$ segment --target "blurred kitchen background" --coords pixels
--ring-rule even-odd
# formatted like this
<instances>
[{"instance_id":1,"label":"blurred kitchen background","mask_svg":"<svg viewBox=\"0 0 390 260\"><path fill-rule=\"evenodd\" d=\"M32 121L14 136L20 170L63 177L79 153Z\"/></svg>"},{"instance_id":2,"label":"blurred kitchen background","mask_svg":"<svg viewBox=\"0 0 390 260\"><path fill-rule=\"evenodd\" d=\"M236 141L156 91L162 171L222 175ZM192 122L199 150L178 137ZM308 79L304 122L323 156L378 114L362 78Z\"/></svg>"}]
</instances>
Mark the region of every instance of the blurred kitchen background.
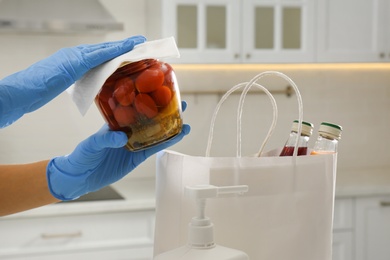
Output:
<instances>
[{"instance_id":1,"label":"blurred kitchen background","mask_svg":"<svg viewBox=\"0 0 390 260\"><path fill-rule=\"evenodd\" d=\"M389 136L390 122L390 18L390 3L386 0L201 0L101 0L100 2L116 21L123 24L123 30L100 33L84 32L37 32L7 29L8 24L0 19L0 78L18 71L64 47L122 39L129 36L143 34L150 40L171 36L176 38L181 54L179 60L169 60L176 72L183 99L187 101L188 107L184 114L184 122L191 125L191 134L170 149L193 155L204 155L206 146L211 117L218 101L225 92L236 84L248 81L259 73L270 70L284 72L298 85L303 99L304 120L315 124L315 131L309 144L314 145L318 127L323 120L343 126L342 138L339 145L334 247L334 259L365 259L373 260L388 259L390 238L390 140ZM70 153L78 143L99 129L104 123L94 103L83 118L67 93L63 93L47 105L33 113L26 115L12 125L0 131L0 163L27 163ZM243 118L243 154L254 154L265 137L272 120L272 106L267 96L256 92L247 96ZM265 78L259 82L273 91L280 112L276 130L265 149L283 146L289 134L292 122L298 115L296 95L288 93L288 82L275 78ZM236 134L236 111L239 95L232 95L222 108L217 123L212 154L216 156L235 156ZM145 183L152 193L155 168L154 156L117 184L123 194L134 188L134 183ZM0 248L0 256L23 256L23 248L11 244L8 248ZM48 217L49 208L43 212L19 217L25 221L31 217ZM153 196L149 194L147 210L153 213ZM150 243L145 258L138 256L133 259L149 259ZM65 211L55 205L57 214ZM50 252L60 259L61 253ZM44 259L37 250L37 259ZM8 221L21 220L17 217Z\"/></svg>"}]
</instances>

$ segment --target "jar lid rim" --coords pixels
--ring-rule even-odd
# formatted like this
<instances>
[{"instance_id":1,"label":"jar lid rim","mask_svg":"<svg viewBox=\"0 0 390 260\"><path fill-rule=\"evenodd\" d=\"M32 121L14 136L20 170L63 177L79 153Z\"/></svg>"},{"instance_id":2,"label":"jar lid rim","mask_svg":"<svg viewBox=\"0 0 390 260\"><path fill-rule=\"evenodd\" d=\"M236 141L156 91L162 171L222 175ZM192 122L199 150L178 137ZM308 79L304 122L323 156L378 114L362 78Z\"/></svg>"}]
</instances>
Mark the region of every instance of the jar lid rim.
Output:
<instances>
[{"instance_id":1,"label":"jar lid rim","mask_svg":"<svg viewBox=\"0 0 390 260\"><path fill-rule=\"evenodd\" d=\"M324 125L338 129L342 131L342 126L335 124L327 122L322 122L321 125Z\"/></svg>"},{"instance_id":2,"label":"jar lid rim","mask_svg":"<svg viewBox=\"0 0 390 260\"><path fill-rule=\"evenodd\" d=\"M302 121L301 135L310 136L312 135L313 131L314 125L308 122ZM298 132L299 120L294 120L292 126L291 130L296 133Z\"/></svg>"},{"instance_id":3,"label":"jar lid rim","mask_svg":"<svg viewBox=\"0 0 390 260\"><path fill-rule=\"evenodd\" d=\"M310 127L314 127L315 126L311 123L306 121L302 121L302 124L306 125ZM294 120L293 123L299 123L299 120Z\"/></svg>"}]
</instances>

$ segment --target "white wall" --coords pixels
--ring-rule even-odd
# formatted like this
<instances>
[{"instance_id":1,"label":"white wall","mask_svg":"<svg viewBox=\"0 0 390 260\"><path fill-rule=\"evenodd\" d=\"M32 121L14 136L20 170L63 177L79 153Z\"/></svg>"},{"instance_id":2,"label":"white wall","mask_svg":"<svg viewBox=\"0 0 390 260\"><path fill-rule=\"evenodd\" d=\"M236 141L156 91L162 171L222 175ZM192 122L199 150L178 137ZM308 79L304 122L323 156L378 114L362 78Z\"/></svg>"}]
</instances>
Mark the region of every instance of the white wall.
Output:
<instances>
[{"instance_id":1,"label":"white wall","mask_svg":"<svg viewBox=\"0 0 390 260\"><path fill-rule=\"evenodd\" d=\"M390 126L390 118L386 115L390 108L390 71L378 69L356 69L352 70L334 69L285 69L280 69L291 77L299 86L304 100L305 119L315 124L317 129L321 121L329 121L340 124L345 128L340 145L339 169L382 167L390 167L388 148L390 144L388 133ZM56 156L70 153L79 142L100 128L103 121L94 104L85 117L81 116L67 94L63 93L49 104L35 112L27 115L11 126L0 130L0 163L23 163L50 158ZM32 63L45 57L62 47L118 39L145 32L144 2L135 0L102 0L119 21L125 22L125 32L109 34L105 36L62 36L48 35L44 36L30 35L0 34L0 78L24 68ZM184 120L192 126L192 133L184 140L171 149L195 155L203 155L205 150L210 121L213 110L220 97L219 95L182 95L189 105ZM265 68L254 68L246 70L189 70L182 66L177 66L176 71L181 90L207 89L212 88L226 90L237 83L247 81ZM255 153L266 133L271 119L271 106L265 95L252 95L248 97L244 112L243 154L251 154ZM235 155L235 122L237 96L233 96L222 110L217 124L214 155ZM271 148L283 145L288 135L292 121L297 118L297 108L295 97L289 98L283 95L276 95L280 113L279 121L276 131L267 148ZM154 176L154 157L133 172L132 177ZM286 84L280 81L272 81L269 85L273 89L285 88Z\"/></svg>"},{"instance_id":2,"label":"white wall","mask_svg":"<svg viewBox=\"0 0 390 260\"><path fill-rule=\"evenodd\" d=\"M217 89L225 90L238 83L248 81L260 72L277 69L290 77L298 85L303 99L304 119L315 124L315 131L317 131L322 120L342 125L344 129L339 147L338 166L341 174L343 170L382 168L390 168L389 154L390 137L389 139L390 118L387 114L390 109L390 68L347 68L324 66L317 68L310 69L310 64L306 69L271 66L250 67L246 69L218 70L200 70L186 71L182 69L176 69L182 91L197 89L203 90L211 86ZM244 108L243 129L243 154L251 154L257 151L268 130L272 117L272 112L270 103L266 95L250 95ZM203 154L206 146L208 128L212 112L219 96L185 96L189 104L188 110L185 114L187 121L192 125L193 134L177 146L177 150L186 151L196 154ZM235 154L236 109L238 97L233 95L221 112L221 116L217 122L219 129L214 154L223 156ZM297 118L298 113L297 102L295 96L275 95L279 111L278 123L274 134L266 148L271 149L283 145L289 133L292 121ZM264 78L260 83L272 90L284 89L288 83L275 78ZM317 134L315 132L310 142L313 146ZM198 75L198 80L191 78L189 74Z\"/></svg>"}]
</instances>

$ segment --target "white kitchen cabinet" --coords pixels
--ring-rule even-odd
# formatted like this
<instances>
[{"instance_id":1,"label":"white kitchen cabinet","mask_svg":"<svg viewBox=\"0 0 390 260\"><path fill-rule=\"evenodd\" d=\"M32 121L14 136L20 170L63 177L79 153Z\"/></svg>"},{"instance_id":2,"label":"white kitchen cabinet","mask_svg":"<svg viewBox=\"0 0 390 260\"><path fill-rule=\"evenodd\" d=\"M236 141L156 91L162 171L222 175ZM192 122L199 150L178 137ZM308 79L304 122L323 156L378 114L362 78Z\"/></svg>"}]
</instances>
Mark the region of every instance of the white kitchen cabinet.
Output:
<instances>
[{"instance_id":1,"label":"white kitchen cabinet","mask_svg":"<svg viewBox=\"0 0 390 260\"><path fill-rule=\"evenodd\" d=\"M127 248L105 249L97 248L86 250L74 250L74 252L70 252L70 251L54 253L46 254L36 254L32 253L18 256L10 258L8 257L4 258L4 259L21 260L79 260L93 259L94 260L106 260L110 259L121 260L153 260L152 252L154 247L147 247L145 248L134 248L136 249ZM0 255L0 259L3 259L2 257Z\"/></svg>"},{"instance_id":2,"label":"white kitchen cabinet","mask_svg":"<svg viewBox=\"0 0 390 260\"><path fill-rule=\"evenodd\" d=\"M384 28L384 34L380 35L381 39L380 39L382 46L380 50L380 61L386 62L390 62L390 10L390 1L386 0L382 0L382 4L380 5L384 8L381 12L381 16L380 16L382 20L380 22Z\"/></svg>"},{"instance_id":3,"label":"white kitchen cabinet","mask_svg":"<svg viewBox=\"0 0 390 260\"><path fill-rule=\"evenodd\" d=\"M115 211L90 214L76 214L64 215L16 218L10 217L0 219L0 259L53 259L58 260L70 258L74 260L81 259L93 259L97 260L104 259L135 259L133 260L152 259L153 253L154 210L144 210L142 211Z\"/></svg>"},{"instance_id":4,"label":"white kitchen cabinet","mask_svg":"<svg viewBox=\"0 0 390 260\"><path fill-rule=\"evenodd\" d=\"M314 39L314 2L309 0L170 0L147 0L147 31L146 36L150 39L173 36L176 38L181 54L181 59L174 62L187 63L239 63L290 62L312 62L314 55L313 51Z\"/></svg>"},{"instance_id":5,"label":"white kitchen cabinet","mask_svg":"<svg viewBox=\"0 0 390 260\"><path fill-rule=\"evenodd\" d=\"M147 30L146 37L156 39L164 37L174 36L177 42L181 55L181 59L175 61L186 63L224 63L239 60L239 56L240 48L239 44L240 38L240 27L239 23L240 11L240 1L234 0L147 0L148 7L147 24Z\"/></svg>"},{"instance_id":6,"label":"white kitchen cabinet","mask_svg":"<svg viewBox=\"0 0 390 260\"><path fill-rule=\"evenodd\" d=\"M310 0L292 0L288 1L284 0L243 0L242 22L243 21L241 30L243 32L241 41L242 51L242 56L241 61L249 63L267 62L271 63L276 62L314 62L314 2Z\"/></svg>"},{"instance_id":7,"label":"white kitchen cabinet","mask_svg":"<svg viewBox=\"0 0 390 260\"><path fill-rule=\"evenodd\" d=\"M349 231L334 231L333 236L333 241L332 246L333 244L332 260L353 260L353 233Z\"/></svg>"},{"instance_id":8,"label":"white kitchen cabinet","mask_svg":"<svg viewBox=\"0 0 390 260\"><path fill-rule=\"evenodd\" d=\"M390 4L388 0L318 0L318 7L317 11L318 19L316 60L320 62L390 62L390 17L389 19Z\"/></svg>"},{"instance_id":9,"label":"white kitchen cabinet","mask_svg":"<svg viewBox=\"0 0 390 260\"><path fill-rule=\"evenodd\" d=\"M334 207L334 218L333 227L332 260L353 260L353 248L354 226L354 200L351 198L343 198L341 199L336 199Z\"/></svg>"},{"instance_id":10,"label":"white kitchen cabinet","mask_svg":"<svg viewBox=\"0 0 390 260\"><path fill-rule=\"evenodd\" d=\"M356 260L388 260L390 255L390 196L376 196L378 197L357 198L356 203Z\"/></svg>"}]
</instances>

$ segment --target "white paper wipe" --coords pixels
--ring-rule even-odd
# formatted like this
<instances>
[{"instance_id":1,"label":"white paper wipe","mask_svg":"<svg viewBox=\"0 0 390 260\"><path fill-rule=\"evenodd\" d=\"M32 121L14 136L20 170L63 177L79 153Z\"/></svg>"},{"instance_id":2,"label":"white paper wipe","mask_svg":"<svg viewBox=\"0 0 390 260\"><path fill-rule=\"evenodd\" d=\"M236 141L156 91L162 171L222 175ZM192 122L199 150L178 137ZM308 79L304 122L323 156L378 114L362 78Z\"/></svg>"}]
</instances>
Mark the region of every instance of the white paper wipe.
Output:
<instances>
[{"instance_id":1,"label":"white paper wipe","mask_svg":"<svg viewBox=\"0 0 390 260\"><path fill-rule=\"evenodd\" d=\"M133 62L145 59L154 58L154 59L173 58L179 58L180 56L176 43L173 37L159 39L161 40L149 41L135 46L133 50L120 56L93 69L86 73L81 79L77 81L67 90L82 115L84 116L88 110L103 84L110 75L125 62Z\"/></svg>"}]
</instances>

